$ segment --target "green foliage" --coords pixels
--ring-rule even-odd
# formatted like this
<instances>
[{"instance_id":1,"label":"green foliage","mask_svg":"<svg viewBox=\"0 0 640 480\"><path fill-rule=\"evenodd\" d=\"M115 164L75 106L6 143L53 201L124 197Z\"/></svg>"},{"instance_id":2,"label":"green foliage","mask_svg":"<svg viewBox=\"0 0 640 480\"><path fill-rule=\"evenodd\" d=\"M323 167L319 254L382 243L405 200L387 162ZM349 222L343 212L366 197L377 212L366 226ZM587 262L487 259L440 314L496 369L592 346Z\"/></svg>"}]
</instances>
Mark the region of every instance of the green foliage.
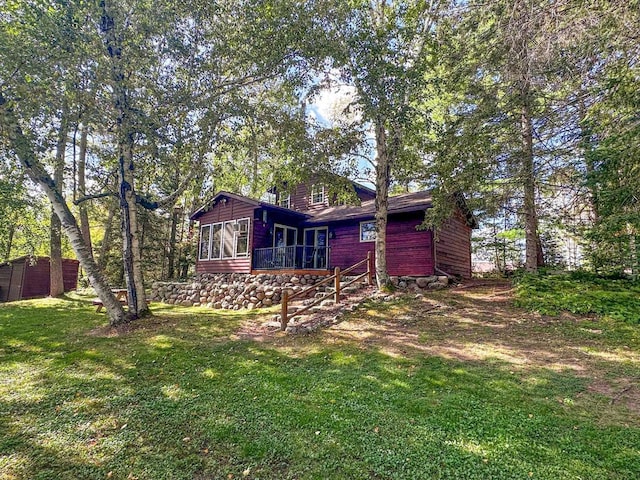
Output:
<instances>
[{"instance_id":1,"label":"green foliage","mask_svg":"<svg viewBox=\"0 0 640 480\"><path fill-rule=\"evenodd\" d=\"M524 275L516 279L517 305L547 315L556 315L563 311L567 311L577 314L594 314L605 318L624 321L633 324L640 324L640 283L617 277L603 277L587 272L580 271L559 275Z\"/></svg>"},{"instance_id":2,"label":"green foliage","mask_svg":"<svg viewBox=\"0 0 640 480\"><path fill-rule=\"evenodd\" d=\"M47 202L35 192L29 189L29 185L20 171L15 169L14 164L0 161L0 226L0 262L25 255L48 255L48 230L50 218Z\"/></svg>"}]
</instances>

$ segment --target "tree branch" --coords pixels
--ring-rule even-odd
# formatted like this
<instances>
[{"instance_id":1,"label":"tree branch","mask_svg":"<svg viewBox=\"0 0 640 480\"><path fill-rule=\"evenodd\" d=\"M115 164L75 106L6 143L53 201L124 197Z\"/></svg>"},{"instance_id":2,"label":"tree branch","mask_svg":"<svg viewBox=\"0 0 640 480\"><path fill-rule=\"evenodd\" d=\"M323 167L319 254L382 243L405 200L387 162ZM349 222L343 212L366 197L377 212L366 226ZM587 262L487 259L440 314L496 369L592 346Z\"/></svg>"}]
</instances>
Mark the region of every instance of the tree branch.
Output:
<instances>
[{"instance_id":1,"label":"tree branch","mask_svg":"<svg viewBox=\"0 0 640 480\"><path fill-rule=\"evenodd\" d=\"M90 200L108 197L110 196L114 197L118 197L115 193L111 192L101 192L103 193L96 194L86 195L79 198L73 201L74 206L75 205L80 205L80 204Z\"/></svg>"}]
</instances>

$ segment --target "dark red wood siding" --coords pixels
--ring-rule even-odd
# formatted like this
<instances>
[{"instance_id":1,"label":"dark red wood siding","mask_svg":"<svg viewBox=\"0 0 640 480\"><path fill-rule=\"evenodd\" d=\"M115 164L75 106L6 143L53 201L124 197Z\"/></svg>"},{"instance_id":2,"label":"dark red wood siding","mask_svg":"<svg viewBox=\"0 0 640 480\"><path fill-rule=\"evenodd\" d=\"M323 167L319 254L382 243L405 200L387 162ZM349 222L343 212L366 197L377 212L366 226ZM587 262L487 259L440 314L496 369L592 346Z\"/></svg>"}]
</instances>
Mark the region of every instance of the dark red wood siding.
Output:
<instances>
[{"instance_id":1,"label":"dark red wood siding","mask_svg":"<svg viewBox=\"0 0 640 480\"><path fill-rule=\"evenodd\" d=\"M322 210L328 206L327 196L325 194L325 202L318 204L311 205L311 189L314 182L308 182L297 186L295 190L291 195L291 208L297 211L312 212Z\"/></svg>"},{"instance_id":2,"label":"dark red wood siding","mask_svg":"<svg viewBox=\"0 0 640 480\"><path fill-rule=\"evenodd\" d=\"M255 228L253 234L253 249L264 248L269 248L273 247L273 228L275 224L283 225L298 229L298 244L301 244L303 239L299 225L302 219L299 215L292 212L281 211L273 209L260 209L256 211L256 216L260 218L255 223ZM266 223L261 220L266 219Z\"/></svg>"},{"instance_id":3,"label":"dark red wood siding","mask_svg":"<svg viewBox=\"0 0 640 480\"><path fill-rule=\"evenodd\" d=\"M436 264L439 269L449 274L455 275L459 275L464 278L471 278L471 229L459 211L454 216L446 221L441 227L438 232L438 238L436 242Z\"/></svg>"},{"instance_id":4,"label":"dark red wood siding","mask_svg":"<svg viewBox=\"0 0 640 480\"><path fill-rule=\"evenodd\" d=\"M360 188L356 188L356 192L358 197L361 201L374 200L376 196L375 192L368 191Z\"/></svg>"},{"instance_id":5,"label":"dark red wood siding","mask_svg":"<svg viewBox=\"0 0 640 480\"><path fill-rule=\"evenodd\" d=\"M24 260L22 259L0 266L0 301L7 302L21 299L23 281L25 266Z\"/></svg>"},{"instance_id":6,"label":"dark red wood siding","mask_svg":"<svg viewBox=\"0 0 640 480\"><path fill-rule=\"evenodd\" d=\"M28 259L20 258L0 267L0 301L11 301L49 296L50 290L50 265L48 257L38 257L33 265ZM73 259L63 259L63 280L65 292L74 290L77 285L79 262Z\"/></svg>"},{"instance_id":7,"label":"dark red wood siding","mask_svg":"<svg viewBox=\"0 0 640 480\"><path fill-rule=\"evenodd\" d=\"M79 263L77 260L67 259L63 259L63 278L64 292L74 290L78 287L77 286Z\"/></svg>"},{"instance_id":8,"label":"dark red wood siding","mask_svg":"<svg viewBox=\"0 0 640 480\"><path fill-rule=\"evenodd\" d=\"M24 276L21 298L26 299L48 296L50 293L50 262L48 258L39 258L35 264L31 265L27 264Z\"/></svg>"},{"instance_id":9,"label":"dark red wood siding","mask_svg":"<svg viewBox=\"0 0 640 480\"><path fill-rule=\"evenodd\" d=\"M269 223L263 223L262 219L254 221L253 234L253 242L252 240L253 249L263 248L267 248L272 246L272 241L270 233L269 234L270 227Z\"/></svg>"},{"instance_id":10,"label":"dark red wood siding","mask_svg":"<svg viewBox=\"0 0 640 480\"><path fill-rule=\"evenodd\" d=\"M256 206L250 203L246 203L232 198L225 198L226 202L219 199L212 208L198 219L199 225L198 237L200 234L200 228L205 225L221 222L245 218L250 218L249 233L249 256L240 258L208 260L197 260L196 265L196 273L250 273L251 269L251 253L253 249L253 231L256 221L254 218L254 213Z\"/></svg>"},{"instance_id":11,"label":"dark red wood siding","mask_svg":"<svg viewBox=\"0 0 640 480\"><path fill-rule=\"evenodd\" d=\"M319 204L311 205L311 189L314 182L311 181L297 186L294 192L291 193L291 203L290 208L297 211L313 213L314 212L319 211L329 206L328 195L327 189L325 189L325 202ZM375 198L375 193L366 190L362 188L356 188L355 190L356 194L361 201L371 200Z\"/></svg>"},{"instance_id":12,"label":"dark red wood siding","mask_svg":"<svg viewBox=\"0 0 640 480\"><path fill-rule=\"evenodd\" d=\"M415 227L422 222L423 216L422 211L409 214L393 215L389 217L387 228L387 264L389 275L400 275L425 276L434 274L432 232L428 230L418 231ZM330 232L335 232L335 238L330 239L329 243L331 248L331 267L346 268L364 259L369 251L374 252L374 242L360 242L360 221L352 223L346 223L330 225Z\"/></svg>"},{"instance_id":13,"label":"dark red wood siding","mask_svg":"<svg viewBox=\"0 0 640 480\"><path fill-rule=\"evenodd\" d=\"M11 284L12 267L9 263L4 265L0 265L0 302L7 302L9 293L9 288Z\"/></svg>"}]
</instances>

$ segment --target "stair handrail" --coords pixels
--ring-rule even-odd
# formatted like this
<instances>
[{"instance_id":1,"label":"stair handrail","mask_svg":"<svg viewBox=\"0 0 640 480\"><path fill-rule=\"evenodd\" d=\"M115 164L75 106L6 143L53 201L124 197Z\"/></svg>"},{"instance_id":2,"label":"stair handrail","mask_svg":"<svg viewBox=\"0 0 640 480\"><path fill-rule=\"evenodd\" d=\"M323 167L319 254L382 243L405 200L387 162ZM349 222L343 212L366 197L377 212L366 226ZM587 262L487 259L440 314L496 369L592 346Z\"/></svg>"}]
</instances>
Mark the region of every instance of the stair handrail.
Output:
<instances>
[{"instance_id":1,"label":"stair handrail","mask_svg":"<svg viewBox=\"0 0 640 480\"><path fill-rule=\"evenodd\" d=\"M340 292L341 288L340 281L341 277L362 265L366 262L367 270L344 286L347 287L367 275L367 284L371 286L372 282L373 272L371 251L369 251L366 258L342 271L339 267L335 267L334 274L317 283L290 295L288 289L284 289L282 293L281 306L281 330L284 331L292 318L305 312L314 306L332 296L336 296L334 301L336 305L340 302ZM320 286L327 284L333 280L335 283L334 288L335 292L321 296L305 307L290 314L288 312L289 303L295 298L303 295Z\"/></svg>"}]
</instances>

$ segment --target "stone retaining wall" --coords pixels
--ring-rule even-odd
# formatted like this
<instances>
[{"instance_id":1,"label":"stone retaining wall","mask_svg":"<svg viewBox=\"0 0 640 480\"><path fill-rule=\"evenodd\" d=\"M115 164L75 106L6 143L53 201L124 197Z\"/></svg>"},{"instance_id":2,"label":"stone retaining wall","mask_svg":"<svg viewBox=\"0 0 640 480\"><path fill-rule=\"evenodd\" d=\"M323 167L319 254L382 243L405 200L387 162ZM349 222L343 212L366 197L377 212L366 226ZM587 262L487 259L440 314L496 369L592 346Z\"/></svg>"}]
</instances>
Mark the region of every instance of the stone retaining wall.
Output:
<instances>
[{"instance_id":1,"label":"stone retaining wall","mask_svg":"<svg viewBox=\"0 0 640 480\"><path fill-rule=\"evenodd\" d=\"M441 289L446 288L449 284L449 278L446 276L437 276L422 277L400 276L401 277L394 276L390 277L392 284L399 289L404 290L406 289L418 291L424 289Z\"/></svg>"},{"instance_id":2,"label":"stone retaining wall","mask_svg":"<svg viewBox=\"0 0 640 480\"><path fill-rule=\"evenodd\" d=\"M202 274L191 282L156 282L152 284L151 300L185 306L206 306L210 308L238 310L242 308L249 309L259 308L279 304L283 288L298 291L321 280L326 277L319 275L285 275L265 274L255 275L235 274Z\"/></svg>"},{"instance_id":3,"label":"stone retaining wall","mask_svg":"<svg viewBox=\"0 0 640 480\"><path fill-rule=\"evenodd\" d=\"M255 275L235 274L203 274L190 282L156 282L152 283L151 300L184 306L205 306L216 309L228 309L232 310L261 308L279 304L283 289L291 290L295 292L321 281L325 277L320 275L287 275L265 274ZM403 277L391 277L392 283L398 288L402 290L442 289L448 285L448 278L444 276L416 277L401 276Z\"/></svg>"}]
</instances>

